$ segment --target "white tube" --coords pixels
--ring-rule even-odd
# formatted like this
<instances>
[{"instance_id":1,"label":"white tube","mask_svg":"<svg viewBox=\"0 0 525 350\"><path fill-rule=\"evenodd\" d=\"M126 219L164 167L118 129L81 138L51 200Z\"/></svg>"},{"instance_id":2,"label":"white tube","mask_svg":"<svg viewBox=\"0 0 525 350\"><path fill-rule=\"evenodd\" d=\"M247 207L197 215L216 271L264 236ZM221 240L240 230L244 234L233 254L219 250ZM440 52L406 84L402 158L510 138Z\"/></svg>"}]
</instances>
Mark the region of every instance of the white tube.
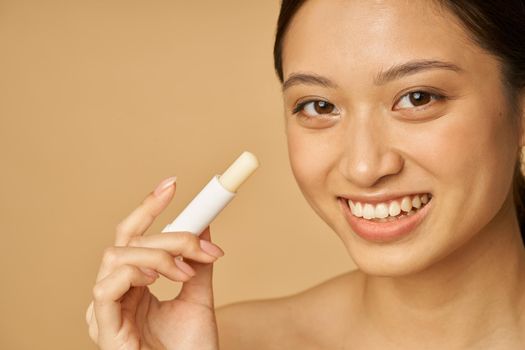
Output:
<instances>
[{"instance_id":1,"label":"white tube","mask_svg":"<svg viewBox=\"0 0 525 350\"><path fill-rule=\"evenodd\" d=\"M167 225L162 232L190 232L199 236L204 229L208 226L223 208L234 198L235 194L227 190L220 184L218 174L211 179L211 180L188 205L171 224Z\"/></svg>"},{"instance_id":2,"label":"white tube","mask_svg":"<svg viewBox=\"0 0 525 350\"><path fill-rule=\"evenodd\" d=\"M257 158L249 152L243 152L239 158L226 170L222 176L216 175L210 181L179 215L173 222L165 227L162 232L190 232L196 235L200 235L204 230L234 197L237 190L246 179L256 170L259 165Z\"/></svg>"}]
</instances>

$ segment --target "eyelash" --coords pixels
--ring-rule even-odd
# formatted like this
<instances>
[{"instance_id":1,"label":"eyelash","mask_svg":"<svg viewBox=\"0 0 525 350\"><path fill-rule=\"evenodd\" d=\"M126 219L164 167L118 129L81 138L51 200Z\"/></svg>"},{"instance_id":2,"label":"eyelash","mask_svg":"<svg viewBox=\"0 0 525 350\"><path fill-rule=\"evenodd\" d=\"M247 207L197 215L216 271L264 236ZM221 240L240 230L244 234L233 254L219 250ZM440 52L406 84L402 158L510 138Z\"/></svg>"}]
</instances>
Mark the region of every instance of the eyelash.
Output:
<instances>
[{"instance_id":1,"label":"eyelash","mask_svg":"<svg viewBox=\"0 0 525 350\"><path fill-rule=\"evenodd\" d=\"M401 96L397 99L395 105L399 104L402 99L410 96L410 94L418 93L422 93L430 95L431 100L436 101L440 101L448 99L448 96L443 94L425 90L413 90L408 92L407 92ZM317 117L311 117L307 116L302 113L300 114L299 112L303 111L305 106L311 103L320 102L325 102L334 105L329 102L321 99L311 99L299 103L292 109L292 114L296 115L297 113L300 119L306 119L304 120L313 119L317 119ZM398 110L412 109L419 110L423 110L429 107L432 102L426 104L421 106L416 106L412 108L402 108ZM329 113L325 115L330 115Z\"/></svg>"},{"instance_id":2,"label":"eyelash","mask_svg":"<svg viewBox=\"0 0 525 350\"><path fill-rule=\"evenodd\" d=\"M310 100L306 101L299 103L293 108L292 113L292 114L296 114L302 110L303 110L304 106L308 103L312 102L316 102L316 100Z\"/></svg>"},{"instance_id":3,"label":"eyelash","mask_svg":"<svg viewBox=\"0 0 525 350\"><path fill-rule=\"evenodd\" d=\"M448 99L449 98L445 94L439 93L433 91L421 90L413 90L405 93L397 99L395 104L394 107L399 104L402 100L403 98L408 97L412 94L419 93L427 94L431 97L431 101L440 101ZM423 110L430 107L430 106L434 103L430 102L420 106L415 106L411 108L401 108L397 110L407 110L412 109L417 111L422 110ZM393 109L396 110L398 109Z\"/></svg>"},{"instance_id":4,"label":"eyelash","mask_svg":"<svg viewBox=\"0 0 525 350\"><path fill-rule=\"evenodd\" d=\"M331 116L334 114L332 113L320 114L320 115L316 117L312 117L300 112L304 110L305 106L306 106L311 103L322 102L324 102L333 106L336 108L333 104L325 100L319 99L310 99L299 103L293 108L292 113L294 115L301 120L304 121L308 122L314 119L319 119L327 116Z\"/></svg>"}]
</instances>

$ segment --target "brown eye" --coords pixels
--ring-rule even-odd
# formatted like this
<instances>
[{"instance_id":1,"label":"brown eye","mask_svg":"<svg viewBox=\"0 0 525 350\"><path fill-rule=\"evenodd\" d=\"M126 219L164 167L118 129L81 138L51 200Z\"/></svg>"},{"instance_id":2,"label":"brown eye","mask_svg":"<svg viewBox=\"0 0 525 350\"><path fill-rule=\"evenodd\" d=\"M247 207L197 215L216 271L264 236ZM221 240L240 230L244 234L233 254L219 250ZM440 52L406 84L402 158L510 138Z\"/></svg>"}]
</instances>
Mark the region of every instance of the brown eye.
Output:
<instances>
[{"instance_id":1,"label":"brown eye","mask_svg":"<svg viewBox=\"0 0 525 350\"><path fill-rule=\"evenodd\" d=\"M315 100L311 101L306 101L298 105L293 111L294 114L300 112L308 117L317 117L321 115L333 114L338 113L337 109L334 104L321 100Z\"/></svg>"},{"instance_id":2,"label":"brown eye","mask_svg":"<svg viewBox=\"0 0 525 350\"><path fill-rule=\"evenodd\" d=\"M395 107L395 109L409 109L429 105L431 105L433 102L441 100L445 98L445 96L440 95L427 92L423 91L414 91L406 94L401 97Z\"/></svg>"},{"instance_id":3,"label":"brown eye","mask_svg":"<svg viewBox=\"0 0 525 350\"><path fill-rule=\"evenodd\" d=\"M332 112L334 109L334 105L329 103L325 101L315 101L314 104L314 110L319 114L327 114L332 113Z\"/></svg>"},{"instance_id":4,"label":"brown eye","mask_svg":"<svg viewBox=\"0 0 525 350\"><path fill-rule=\"evenodd\" d=\"M419 106L424 105L430 102L431 100L431 95L425 92L418 92L420 91L416 92L409 93L409 99L411 103L415 106Z\"/></svg>"}]
</instances>

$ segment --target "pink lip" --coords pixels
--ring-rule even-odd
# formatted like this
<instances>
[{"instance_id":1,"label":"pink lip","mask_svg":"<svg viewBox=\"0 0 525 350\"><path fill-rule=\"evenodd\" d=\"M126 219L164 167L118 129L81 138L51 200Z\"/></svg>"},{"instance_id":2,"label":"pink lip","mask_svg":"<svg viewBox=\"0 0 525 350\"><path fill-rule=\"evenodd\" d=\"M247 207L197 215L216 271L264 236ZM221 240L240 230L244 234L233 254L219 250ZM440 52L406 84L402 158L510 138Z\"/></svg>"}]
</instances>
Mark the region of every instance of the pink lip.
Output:
<instances>
[{"instance_id":1,"label":"pink lip","mask_svg":"<svg viewBox=\"0 0 525 350\"><path fill-rule=\"evenodd\" d=\"M414 214L410 216L406 216L397 220L383 223L370 221L365 219L356 217L351 213L350 209L344 199L339 198L339 203L347 221L355 233L366 240L376 242L390 242L401 238L408 235L410 233L421 223L428 213L432 204L432 200Z\"/></svg>"}]
</instances>

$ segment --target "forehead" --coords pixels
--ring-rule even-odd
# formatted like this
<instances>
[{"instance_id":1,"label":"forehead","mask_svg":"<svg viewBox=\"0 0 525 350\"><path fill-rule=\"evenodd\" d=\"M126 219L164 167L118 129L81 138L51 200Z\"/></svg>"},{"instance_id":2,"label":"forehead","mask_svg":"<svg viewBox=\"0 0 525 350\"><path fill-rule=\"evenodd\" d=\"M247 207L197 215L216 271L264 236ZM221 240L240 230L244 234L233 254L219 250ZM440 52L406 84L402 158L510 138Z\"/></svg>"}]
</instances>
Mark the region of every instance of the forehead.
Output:
<instances>
[{"instance_id":1,"label":"forehead","mask_svg":"<svg viewBox=\"0 0 525 350\"><path fill-rule=\"evenodd\" d=\"M283 61L284 77L295 71L310 71L330 76L344 75L354 77L358 74L373 74L382 68L386 68L397 62L403 62L414 59L441 59L454 62L462 66L467 66L474 61L480 49L469 40L467 34L453 15L441 9L433 0L395 0L383 1L361 0L310 0L305 3L292 20L283 43Z\"/></svg>"}]
</instances>

